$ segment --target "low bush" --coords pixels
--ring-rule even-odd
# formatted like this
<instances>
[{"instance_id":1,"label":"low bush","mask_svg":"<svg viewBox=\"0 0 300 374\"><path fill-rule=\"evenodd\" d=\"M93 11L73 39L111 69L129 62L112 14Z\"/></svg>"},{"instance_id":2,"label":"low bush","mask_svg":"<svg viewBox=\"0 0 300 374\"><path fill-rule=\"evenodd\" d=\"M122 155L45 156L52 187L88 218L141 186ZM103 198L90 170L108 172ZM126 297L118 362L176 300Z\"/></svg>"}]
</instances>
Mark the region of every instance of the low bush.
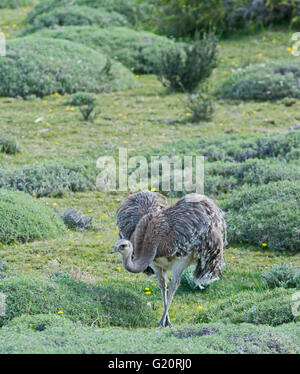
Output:
<instances>
[{"instance_id":1,"label":"low bush","mask_svg":"<svg viewBox=\"0 0 300 374\"><path fill-rule=\"evenodd\" d=\"M159 154L174 154L174 150L179 153L189 155L193 152L198 155L204 156L207 161L211 162L218 161L243 162L249 159L257 158L262 159L272 158L276 157L287 161L296 160L300 157L300 132L292 131L291 132L266 134L258 134L245 136L239 135L230 135L223 137L206 138L202 137L191 141L186 141L182 140L178 142L172 142L169 146L166 144L163 149L151 149L148 155Z\"/></svg>"},{"instance_id":2,"label":"low bush","mask_svg":"<svg viewBox=\"0 0 300 374\"><path fill-rule=\"evenodd\" d=\"M213 34L204 35L203 39L194 41L193 43L183 46L175 45L168 50L162 50L160 53L160 57L158 75L164 86L165 86L174 91L185 91L192 92L203 82L209 77L213 69L217 64L217 39Z\"/></svg>"},{"instance_id":3,"label":"low bush","mask_svg":"<svg viewBox=\"0 0 300 374\"><path fill-rule=\"evenodd\" d=\"M0 152L2 153L11 154L15 154L19 152L20 152L19 144L18 143L16 139L10 136L0 135Z\"/></svg>"},{"instance_id":4,"label":"low bush","mask_svg":"<svg viewBox=\"0 0 300 374\"><path fill-rule=\"evenodd\" d=\"M213 105L213 101L211 97L209 96L207 88L203 87L196 93L188 96L187 106L192 115L191 120L193 122L197 122L202 121L211 120L213 115L214 110Z\"/></svg>"},{"instance_id":5,"label":"low bush","mask_svg":"<svg viewBox=\"0 0 300 374\"><path fill-rule=\"evenodd\" d=\"M47 13L39 15L34 19L33 23L26 27L22 34L25 35L32 33L44 28L54 28L58 26L66 26L75 25L86 26L94 24L104 28L111 26L127 26L129 23L126 17L116 12L109 12L103 8L96 9L84 6L80 6L76 7L63 7L57 8Z\"/></svg>"},{"instance_id":6,"label":"low bush","mask_svg":"<svg viewBox=\"0 0 300 374\"><path fill-rule=\"evenodd\" d=\"M22 192L16 192L0 189L0 242L4 244L9 244L13 242L20 242L22 243L54 237L62 233L65 229L64 223L57 213L55 213L54 210L40 202L36 201L30 196Z\"/></svg>"},{"instance_id":7,"label":"low bush","mask_svg":"<svg viewBox=\"0 0 300 374\"><path fill-rule=\"evenodd\" d=\"M285 263L281 264L272 265L271 269L263 272L262 276L269 288L281 287L288 288L300 288L300 268Z\"/></svg>"},{"instance_id":8,"label":"low bush","mask_svg":"<svg viewBox=\"0 0 300 374\"><path fill-rule=\"evenodd\" d=\"M90 93L84 92L78 92L74 94L73 94L70 99L68 103L73 106L92 105L96 103L97 101L97 97L94 95Z\"/></svg>"},{"instance_id":9,"label":"low bush","mask_svg":"<svg viewBox=\"0 0 300 374\"><path fill-rule=\"evenodd\" d=\"M244 322L256 324L275 326L290 322L295 321L296 317L292 313L291 306L292 300L291 298L292 292L285 289L277 289L272 291L268 290L262 292L248 291L241 292L234 296L219 300L208 310L202 309L198 315L197 322L202 323L217 321L221 321L235 323L240 323Z\"/></svg>"},{"instance_id":10,"label":"low bush","mask_svg":"<svg viewBox=\"0 0 300 374\"><path fill-rule=\"evenodd\" d=\"M64 317L87 326L96 326L100 327L107 326L140 327L144 327L152 324L155 319L154 311L146 304L146 297L138 295L131 291L124 290L107 286L93 286L82 282L76 281L63 274L57 274L49 280L43 280L24 278L8 277L0 281L0 292L6 294L6 315L0 318L0 325L7 324L7 322L16 317L23 315L34 315L51 313L57 315L61 314Z\"/></svg>"},{"instance_id":11,"label":"low bush","mask_svg":"<svg viewBox=\"0 0 300 374\"><path fill-rule=\"evenodd\" d=\"M223 82L216 90L216 94L220 97L226 99L253 100L251 99L264 100L274 100L287 97L300 98L300 88L299 84L300 80L300 69L295 66L289 66L287 62L283 62L269 65L254 65L238 71L231 74L228 79Z\"/></svg>"},{"instance_id":12,"label":"low bush","mask_svg":"<svg viewBox=\"0 0 300 374\"><path fill-rule=\"evenodd\" d=\"M50 196L56 197L61 196L69 192L78 192L93 189L93 184L95 180L96 176L89 168L83 165L59 165L52 163L42 164L30 165L14 169L10 169L4 168L0 169L0 188L4 188L10 190L16 190L23 191L37 197Z\"/></svg>"},{"instance_id":13,"label":"low bush","mask_svg":"<svg viewBox=\"0 0 300 374\"><path fill-rule=\"evenodd\" d=\"M140 20L148 16L150 11L153 7L153 5L147 1L131 0L72 0L74 1L66 0L41 0L35 7L28 15L26 22L29 24L33 22L38 16L52 11L56 8L61 7L65 7L69 8L81 6L86 6L94 8L103 8L110 12L117 12L125 16L128 20L130 22L134 24Z\"/></svg>"},{"instance_id":14,"label":"low bush","mask_svg":"<svg viewBox=\"0 0 300 374\"><path fill-rule=\"evenodd\" d=\"M263 185L271 182L284 181L300 181L300 172L298 163L294 162L289 163L276 159L270 158L265 160L257 159L249 159L244 162L224 162L220 161L206 164L205 173L205 190L210 193L217 194L223 192L229 192L246 184L251 185Z\"/></svg>"},{"instance_id":15,"label":"low bush","mask_svg":"<svg viewBox=\"0 0 300 374\"><path fill-rule=\"evenodd\" d=\"M31 5L33 2L33 0L1 0L0 7L1 8L9 8L14 9L23 6Z\"/></svg>"},{"instance_id":16,"label":"low bush","mask_svg":"<svg viewBox=\"0 0 300 374\"><path fill-rule=\"evenodd\" d=\"M58 92L62 94L80 91L100 92L107 91L120 90L134 86L136 82L135 76L119 63L112 62L109 74L106 73L107 60L106 56L85 46L64 40L59 40L28 37L11 40L7 44L7 56L0 59L0 96L20 97L26 97L30 95L35 95L41 97Z\"/></svg>"},{"instance_id":17,"label":"low bush","mask_svg":"<svg viewBox=\"0 0 300 374\"><path fill-rule=\"evenodd\" d=\"M40 37L65 39L83 44L107 54L113 59L118 61L137 73L152 73L157 72L160 61L159 57L162 50L169 50L176 43L172 40L149 32L135 30L123 27L111 27L104 29L100 29L94 26L87 27L60 27L53 30L47 29L41 30L39 33ZM182 47L184 43L179 43L178 48Z\"/></svg>"},{"instance_id":18,"label":"low bush","mask_svg":"<svg viewBox=\"0 0 300 374\"><path fill-rule=\"evenodd\" d=\"M272 250L288 250L292 252L296 252L300 250L300 202L299 198L300 194L300 186L299 182L286 182L284 181L260 186L244 187L242 192L236 192L228 197L225 201L220 204L223 209L227 212L226 219L228 230L228 241L233 242L257 245L261 247L262 243L266 243L268 248Z\"/></svg>"},{"instance_id":19,"label":"low bush","mask_svg":"<svg viewBox=\"0 0 300 374\"><path fill-rule=\"evenodd\" d=\"M88 216L83 214L79 211L76 209L70 208L61 213L61 216L66 226L70 229L76 230L77 231L81 231L93 229L93 223L92 225L93 218L92 216Z\"/></svg>"},{"instance_id":20,"label":"low bush","mask_svg":"<svg viewBox=\"0 0 300 374\"><path fill-rule=\"evenodd\" d=\"M96 96L89 93L79 92L71 96L70 102L70 106L71 105L79 106L79 109L82 115L83 120L87 120L85 121L91 120L92 123L94 118L99 112L98 110L97 114L94 110L96 108L97 102L98 101ZM108 71L110 68L110 66L108 66Z\"/></svg>"}]
</instances>

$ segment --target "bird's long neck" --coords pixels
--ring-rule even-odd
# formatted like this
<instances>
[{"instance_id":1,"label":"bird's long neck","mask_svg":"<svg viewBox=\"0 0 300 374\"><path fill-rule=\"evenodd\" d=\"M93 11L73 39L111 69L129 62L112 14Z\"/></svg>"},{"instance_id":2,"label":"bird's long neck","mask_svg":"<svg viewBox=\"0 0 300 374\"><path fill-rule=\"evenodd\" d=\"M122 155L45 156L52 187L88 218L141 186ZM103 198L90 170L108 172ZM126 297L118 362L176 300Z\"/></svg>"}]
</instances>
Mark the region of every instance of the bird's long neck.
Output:
<instances>
[{"instance_id":1,"label":"bird's long neck","mask_svg":"<svg viewBox=\"0 0 300 374\"><path fill-rule=\"evenodd\" d=\"M137 262L133 262L132 259L133 248L131 247L132 248L125 253L124 253L122 257L123 264L126 270L133 273L138 273L142 271L141 268L141 264Z\"/></svg>"}]
</instances>

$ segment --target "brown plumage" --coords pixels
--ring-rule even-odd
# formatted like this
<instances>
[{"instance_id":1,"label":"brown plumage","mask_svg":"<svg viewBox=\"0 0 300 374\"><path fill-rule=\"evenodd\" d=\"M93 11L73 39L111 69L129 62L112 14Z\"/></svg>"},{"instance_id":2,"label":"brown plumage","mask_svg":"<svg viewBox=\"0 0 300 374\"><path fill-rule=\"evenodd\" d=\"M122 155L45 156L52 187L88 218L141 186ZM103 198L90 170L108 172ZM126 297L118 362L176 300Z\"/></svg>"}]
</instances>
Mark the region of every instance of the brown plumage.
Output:
<instances>
[{"instance_id":1,"label":"brown plumage","mask_svg":"<svg viewBox=\"0 0 300 374\"><path fill-rule=\"evenodd\" d=\"M164 304L164 313L159 326L166 326L170 325L168 310L179 284L181 275L186 268L192 264L196 265L194 276L195 283L201 287L218 279L218 275L223 263L223 251L226 229L222 212L211 199L199 194L189 194L182 198L173 206L167 206L167 200L158 194L147 191L142 191L128 197L118 210L117 221L121 238L116 242L114 252L121 252L124 266L130 272L144 272L149 273L150 269L156 274L162 293ZM167 297L167 278L166 274L169 269L174 273Z\"/></svg>"}]
</instances>

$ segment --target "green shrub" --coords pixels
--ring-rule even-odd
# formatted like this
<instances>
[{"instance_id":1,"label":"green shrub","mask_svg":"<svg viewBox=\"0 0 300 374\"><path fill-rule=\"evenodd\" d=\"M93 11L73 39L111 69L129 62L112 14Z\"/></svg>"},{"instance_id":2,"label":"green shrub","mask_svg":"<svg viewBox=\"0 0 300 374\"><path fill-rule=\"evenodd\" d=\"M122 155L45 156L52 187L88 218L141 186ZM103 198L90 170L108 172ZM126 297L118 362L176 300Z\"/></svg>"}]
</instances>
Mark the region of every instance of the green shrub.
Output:
<instances>
[{"instance_id":1,"label":"green shrub","mask_svg":"<svg viewBox=\"0 0 300 374\"><path fill-rule=\"evenodd\" d=\"M93 120L96 114L94 111L95 108L97 103L97 97L94 95L89 93L79 92L71 96L70 105L80 106L79 107L79 109L82 115L83 120L87 120L85 121L91 120L93 123ZM107 68L110 69L110 67Z\"/></svg>"},{"instance_id":2,"label":"green shrub","mask_svg":"<svg viewBox=\"0 0 300 374\"><path fill-rule=\"evenodd\" d=\"M160 57L158 75L163 84L171 90L178 91L186 91L191 92L195 90L199 84L206 80L210 75L213 69L217 64L217 58L216 54L217 50L217 38L212 34L204 35L203 39L196 41L189 45L182 46L174 45L170 50L162 50L160 53Z\"/></svg>"},{"instance_id":3,"label":"green shrub","mask_svg":"<svg viewBox=\"0 0 300 374\"><path fill-rule=\"evenodd\" d=\"M36 17L42 14L48 13L52 11L56 8L64 6L70 8L80 6L86 6L94 8L103 8L110 12L114 11L119 13L125 16L130 22L134 24L148 15L150 10L153 6L146 1L128 0L74 0L72 1L68 0L41 0L36 6L29 14L26 20L29 24L33 22Z\"/></svg>"},{"instance_id":4,"label":"green shrub","mask_svg":"<svg viewBox=\"0 0 300 374\"><path fill-rule=\"evenodd\" d=\"M54 237L63 232L65 229L63 222L59 216L49 207L40 202L36 201L30 196L22 192L14 192L0 189L0 243L8 244L16 241L22 243Z\"/></svg>"},{"instance_id":5,"label":"green shrub","mask_svg":"<svg viewBox=\"0 0 300 374\"><path fill-rule=\"evenodd\" d=\"M63 7L57 8L47 13L39 15L34 19L33 23L26 27L22 35L28 34L44 28L53 28L59 26L66 26L75 25L86 26L95 24L101 27L118 26L126 26L129 24L126 17L116 12L109 12L103 8L96 9L84 6L79 6L77 7Z\"/></svg>"},{"instance_id":6,"label":"green shrub","mask_svg":"<svg viewBox=\"0 0 300 374\"><path fill-rule=\"evenodd\" d=\"M193 152L198 155L203 155L207 161L211 162L216 161L232 161L242 162L254 158L264 159L276 157L280 159L284 159L288 161L293 159L298 160L300 153L300 132L292 131L292 132L265 134L259 134L243 136L241 135L232 135L210 138L199 137L191 141L187 141L181 140L175 143L173 141L169 146L166 144L163 149L155 148L148 152L152 155L162 153L167 154L174 154L174 148L177 153L190 155Z\"/></svg>"},{"instance_id":7,"label":"green shrub","mask_svg":"<svg viewBox=\"0 0 300 374\"><path fill-rule=\"evenodd\" d=\"M61 213L61 217L68 228L71 229L78 231L81 231L93 229L93 223L92 225L93 218L92 216L88 216L83 214L79 211L76 209L70 208Z\"/></svg>"},{"instance_id":8,"label":"green shrub","mask_svg":"<svg viewBox=\"0 0 300 374\"><path fill-rule=\"evenodd\" d=\"M295 267L285 263L282 264L276 264L271 267L271 269L263 272L262 276L265 281L270 288L280 287L289 288L300 288L300 268Z\"/></svg>"},{"instance_id":9,"label":"green shrub","mask_svg":"<svg viewBox=\"0 0 300 374\"><path fill-rule=\"evenodd\" d=\"M200 288L198 286L194 281L194 276L195 266L190 266L189 268L184 271L181 277L180 282L180 287L189 291L194 291Z\"/></svg>"},{"instance_id":10,"label":"green shrub","mask_svg":"<svg viewBox=\"0 0 300 374\"><path fill-rule=\"evenodd\" d=\"M105 326L144 327L152 324L155 319L154 311L146 304L146 297L137 295L133 292L118 288L97 286L93 286L82 282L76 281L62 274L58 274L50 280L43 280L13 277L0 280L0 292L6 294L6 315L0 318L0 325L6 324L9 320L22 315L31 315L46 314L50 313L58 315L58 312L62 312L62 316L76 322L80 322L87 326Z\"/></svg>"},{"instance_id":11,"label":"green shrub","mask_svg":"<svg viewBox=\"0 0 300 374\"><path fill-rule=\"evenodd\" d=\"M1 135L0 136L0 152L2 153L11 154L15 154L19 152L20 152L19 144L18 143L15 138L9 136Z\"/></svg>"},{"instance_id":12,"label":"green shrub","mask_svg":"<svg viewBox=\"0 0 300 374\"><path fill-rule=\"evenodd\" d=\"M74 94L73 94L70 99L68 103L73 106L92 105L94 105L97 101L97 97L94 95L90 93L84 92L78 92Z\"/></svg>"},{"instance_id":13,"label":"green shrub","mask_svg":"<svg viewBox=\"0 0 300 374\"><path fill-rule=\"evenodd\" d=\"M299 67L286 65L289 63L282 61L284 62L268 65L254 65L238 71L231 74L228 79L223 82L216 90L216 94L220 97L226 99L253 100L251 99L264 100L273 100L287 97L300 98L300 89L299 85L300 71Z\"/></svg>"},{"instance_id":14,"label":"green shrub","mask_svg":"<svg viewBox=\"0 0 300 374\"><path fill-rule=\"evenodd\" d=\"M217 300L215 304L211 306L209 310L203 308L198 315L197 322L201 323L206 322L220 321L236 323L240 323L244 322L256 324L261 324L275 326L294 321L297 319L293 316L291 308L292 298L291 299L292 292L285 289L277 289L272 291L268 290L263 292L247 291L241 292L234 296L227 297L226 299Z\"/></svg>"},{"instance_id":15,"label":"green shrub","mask_svg":"<svg viewBox=\"0 0 300 374\"><path fill-rule=\"evenodd\" d=\"M212 98L208 95L208 91L206 87L201 87L201 89L196 93L188 96L187 106L193 116L191 118L192 122L197 122L205 120L211 120L214 111Z\"/></svg>"},{"instance_id":16,"label":"green shrub","mask_svg":"<svg viewBox=\"0 0 300 374\"><path fill-rule=\"evenodd\" d=\"M228 241L232 242L259 245L266 243L269 249L280 250L288 250L294 252L300 251L300 234L299 230L300 224L300 186L299 182L286 182L284 181L260 186L244 187L242 192L235 192L219 205L227 212L226 219L228 230Z\"/></svg>"},{"instance_id":17,"label":"green shrub","mask_svg":"<svg viewBox=\"0 0 300 374\"><path fill-rule=\"evenodd\" d=\"M10 8L14 9L23 6L31 5L33 2L33 0L1 0L0 7L1 8Z\"/></svg>"},{"instance_id":18,"label":"green shrub","mask_svg":"<svg viewBox=\"0 0 300 374\"><path fill-rule=\"evenodd\" d=\"M153 73L157 71L160 61L159 56L162 50L169 50L176 43L172 40L149 32L135 30L123 27L112 27L101 29L94 26L78 27L73 27L60 27L53 30L47 29L42 30L38 33L41 37L66 39L71 41L78 42L107 54L113 59L118 61L137 73ZM179 47L185 45L182 43L178 44Z\"/></svg>"},{"instance_id":19,"label":"green shrub","mask_svg":"<svg viewBox=\"0 0 300 374\"><path fill-rule=\"evenodd\" d=\"M229 33L242 30L250 31L268 25L284 23L296 23L300 21L297 18L299 11L299 4L292 0L212 0L208 1L204 0L185 0L184 3L180 0L154 0L155 10L153 16L146 21L146 25L156 30L160 33L164 33L168 35L181 36L194 33L196 30L205 31L210 30L212 26L220 33Z\"/></svg>"},{"instance_id":20,"label":"green shrub","mask_svg":"<svg viewBox=\"0 0 300 374\"><path fill-rule=\"evenodd\" d=\"M212 193L229 192L246 184L251 185L260 185L278 181L293 181L300 180L300 172L298 163L289 163L271 158L266 160L256 159L249 159L244 162L239 163L235 162L224 162L220 161L206 164L205 173L205 189Z\"/></svg>"},{"instance_id":21,"label":"green shrub","mask_svg":"<svg viewBox=\"0 0 300 374\"><path fill-rule=\"evenodd\" d=\"M31 95L41 96L40 97L58 92L62 94L67 93L73 93L77 91L83 91L98 92L119 90L131 87L136 84L136 80L133 74L120 64L113 62L110 70L110 74L106 74L107 58L102 54L82 45L63 40L46 39L29 37L12 40L7 43L7 56L0 59L0 96L6 96L15 97L19 96L24 97Z\"/></svg>"},{"instance_id":22,"label":"green shrub","mask_svg":"<svg viewBox=\"0 0 300 374\"><path fill-rule=\"evenodd\" d=\"M87 167L83 165L59 165L51 163L42 164L30 165L14 169L10 169L4 168L0 169L0 188L4 188L10 190L16 190L23 191L37 197L50 196L57 197L69 192L78 192L93 189L93 185L96 175Z\"/></svg>"}]
</instances>

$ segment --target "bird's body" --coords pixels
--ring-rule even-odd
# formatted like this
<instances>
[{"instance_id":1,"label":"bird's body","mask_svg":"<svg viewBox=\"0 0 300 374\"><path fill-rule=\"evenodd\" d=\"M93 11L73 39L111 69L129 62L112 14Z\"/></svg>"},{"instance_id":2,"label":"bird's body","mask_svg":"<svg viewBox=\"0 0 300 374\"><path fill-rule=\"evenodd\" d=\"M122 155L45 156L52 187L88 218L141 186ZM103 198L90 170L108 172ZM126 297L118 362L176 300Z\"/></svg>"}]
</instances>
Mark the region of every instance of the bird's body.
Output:
<instances>
[{"instance_id":1,"label":"bird's body","mask_svg":"<svg viewBox=\"0 0 300 374\"><path fill-rule=\"evenodd\" d=\"M173 297L178 287L183 271L192 264L196 265L194 276L195 282L201 287L216 280L223 263L223 253L225 226L222 212L211 199L199 194L190 194L181 199L173 206L166 206L166 200L163 204L159 202L160 195L145 191L129 196L119 209L117 216L117 221L121 240L116 243L115 250L121 253L124 266L129 272L144 272L148 273L152 270L157 276L162 293L165 311L159 326L165 326L170 324L168 315L168 311ZM167 270L172 270L173 276L167 296Z\"/></svg>"}]
</instances>

